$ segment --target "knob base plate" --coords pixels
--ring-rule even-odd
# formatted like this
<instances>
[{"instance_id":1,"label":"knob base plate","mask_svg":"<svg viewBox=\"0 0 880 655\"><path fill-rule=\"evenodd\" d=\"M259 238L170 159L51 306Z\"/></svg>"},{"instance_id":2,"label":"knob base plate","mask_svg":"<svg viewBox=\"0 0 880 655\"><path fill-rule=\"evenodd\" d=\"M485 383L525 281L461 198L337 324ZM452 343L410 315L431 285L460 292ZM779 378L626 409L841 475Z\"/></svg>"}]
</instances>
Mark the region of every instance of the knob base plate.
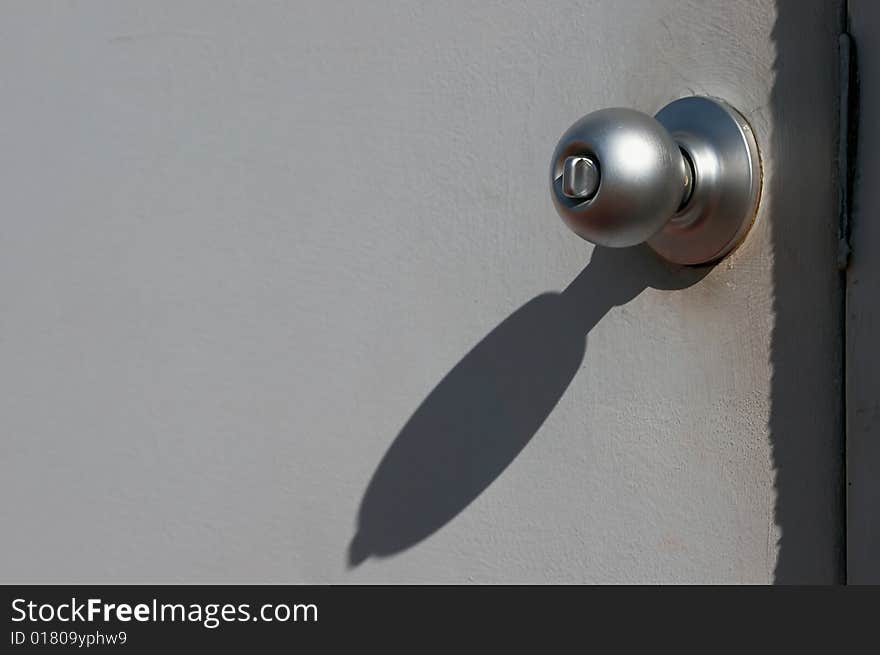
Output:
<instances>
[{"instance_id":1,"label":"knob base plate","mask_svg":"<svg viewBox=\"0 0 880 655\"><path fill-rule=\"evenodd\" d=\"M756 216L762 184L760 157L754 135L746 120L734 109L719 99L695 96L675 100L654 116L670 133L693 165L694 178L693 191L687 202L658 233L648 240L648 244L664 259L681 265L699 265L714 262L729 254L743 241Z\"/></svg>"}]
</instances>

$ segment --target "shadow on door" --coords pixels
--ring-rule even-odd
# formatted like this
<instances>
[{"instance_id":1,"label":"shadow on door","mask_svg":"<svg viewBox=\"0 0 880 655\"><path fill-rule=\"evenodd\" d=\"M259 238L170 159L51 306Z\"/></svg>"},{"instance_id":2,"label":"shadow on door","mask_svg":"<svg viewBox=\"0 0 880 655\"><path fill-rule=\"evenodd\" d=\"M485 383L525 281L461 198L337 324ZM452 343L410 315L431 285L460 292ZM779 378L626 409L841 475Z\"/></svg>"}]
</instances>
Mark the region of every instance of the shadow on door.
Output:
<instances>
[{"instance_id":1,"label":"shadow on door","mask_svg":"<svg viewBox=\"0 0 880 655\"><path fill-rule=\"evenodd\" d=\"M646 247L621 250L595 248L588 266L562 293L544 293L522 306L484 337L436 386L408 420L384 456L367 487L359 511L357 532L348 549L349 566L356 566L371 556L389 556L411 547L437 531L469 505L512 463L552 411L583 363L587 334L611 308L628 302L646 288L678 289L693 285L711 269L680 269L661 262Z\"/></svg>"},{"instance_id":2,"label":"shadow on door","mask_svg":"<svg viewBox=\"0 0 880 655\"><path fill-rule=\"evenodd\" d=\"M797 0L777 0L777 18L772 35L776 45L775 80L771 97L773 172L766 181L773 240L774 322L771 343L771 409L769 428L776 478L775 522L781 531L775 575L776 583L832 583L844 581L844 521L842 392L840 379L842 350L842 279L836 270L835 136L837 128L834 103L836 86L837 36L843 24L840 3ZM822 38L807 38L819 32Z\"/></svg>"}]
</instances>

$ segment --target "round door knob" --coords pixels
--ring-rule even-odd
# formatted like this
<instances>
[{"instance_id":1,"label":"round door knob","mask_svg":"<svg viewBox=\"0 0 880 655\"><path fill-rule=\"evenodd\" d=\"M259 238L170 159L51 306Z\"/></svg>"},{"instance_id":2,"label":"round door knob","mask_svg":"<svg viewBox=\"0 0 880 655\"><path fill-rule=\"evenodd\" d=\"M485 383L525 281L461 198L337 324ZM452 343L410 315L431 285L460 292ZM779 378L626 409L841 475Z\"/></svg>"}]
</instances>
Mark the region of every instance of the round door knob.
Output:
<instances>
[{"instance_id":1,"label":"round door knob","mask_svg":"<svg viewBox=\"0 0 880 655\"><path fill-rule=\"evenodd\" d=\"M646 242L663 257L678 264L703 264L727 255L741 242L756 214L761 185L760 162L754 135L743 117L724 102L706 97L689 97L670 103L653 117L631 109L619 108L604 109L584 116L565 132L555 150L550 170L551 193L556 209L568 226L583 239L607 247L626 247Z\"/></svg>"}]
</instances>

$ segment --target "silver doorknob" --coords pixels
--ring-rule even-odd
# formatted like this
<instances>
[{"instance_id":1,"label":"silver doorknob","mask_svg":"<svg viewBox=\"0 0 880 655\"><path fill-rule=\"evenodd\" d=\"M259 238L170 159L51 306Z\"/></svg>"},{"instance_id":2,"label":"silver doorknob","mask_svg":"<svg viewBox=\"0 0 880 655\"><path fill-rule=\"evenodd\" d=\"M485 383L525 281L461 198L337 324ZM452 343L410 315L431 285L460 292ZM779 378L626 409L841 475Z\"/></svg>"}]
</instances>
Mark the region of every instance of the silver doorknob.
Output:
<instances>
[{"instance_id":1,"label":"silver doorknob","mask_svg":"<svg viewBox=\"0 0 880 655\"><path fill-rule=\"evenodd\" d=\"M550 172L551 192L557 212L574 232L585 239L602 246L625 247L646 242L665 259L680 264L702 264L717 260L732 251L743 239L756 214L761 187L760 159L754 136L745 119L725 102L705 97L687 97L667 105L653 117L631 109L617 108L599 110L583 117L565 132L554 152Z\"/></svg>"}]
</instances>

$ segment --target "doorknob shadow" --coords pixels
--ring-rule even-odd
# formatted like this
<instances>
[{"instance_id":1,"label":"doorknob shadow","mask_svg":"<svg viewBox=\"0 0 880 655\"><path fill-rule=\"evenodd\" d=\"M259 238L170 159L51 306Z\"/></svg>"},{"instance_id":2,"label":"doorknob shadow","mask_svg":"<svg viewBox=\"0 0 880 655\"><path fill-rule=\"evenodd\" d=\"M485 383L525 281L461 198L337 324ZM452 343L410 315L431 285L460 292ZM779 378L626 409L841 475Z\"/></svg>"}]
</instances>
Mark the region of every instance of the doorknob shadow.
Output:
<instances>
[{"instance_id":1,"label":"doorknob shadow","mask_svg":"<svg viewBox=\"0 0 880 655\"><path fill-rule=\"evenodd\" d=\"M492 330L440 381L409 418L382 459L367 486L359 510L356 533L348 548L348 566L355 567L371 556L386 557L408 549L443 527L480 495L517 457L557 404L580 367L585 354L587 334L611 308L630 301L646 288L679 289L692 285L706 275L710 268L683 268L666 265L644 247L621 250L595 248L589 264L562 293L544 293L527 302Z\"/></svg>"}]
</instances>

